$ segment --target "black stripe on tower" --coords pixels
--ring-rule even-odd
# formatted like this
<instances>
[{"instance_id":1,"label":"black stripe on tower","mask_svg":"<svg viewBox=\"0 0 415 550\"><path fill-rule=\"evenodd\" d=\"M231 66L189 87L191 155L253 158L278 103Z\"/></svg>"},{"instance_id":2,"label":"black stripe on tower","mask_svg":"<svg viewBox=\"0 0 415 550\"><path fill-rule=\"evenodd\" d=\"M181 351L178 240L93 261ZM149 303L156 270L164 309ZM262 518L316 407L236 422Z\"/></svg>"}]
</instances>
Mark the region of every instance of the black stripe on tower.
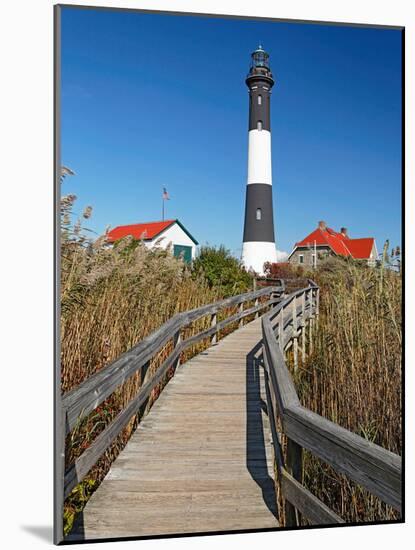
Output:
<instances>
[{"instance_id":1,"label":"black stripe on tower","mask_svg":"<svg viewBox=\"0 0 415 550\"><path fill-rule=\"evenodd\" d=\"M249 130L253 130L258 129L258 124L260 121L262 129L270 131L270 87L268 83L260 82L257 81L254 85L250 87L249 96L250 96L249 109Z\"/></svg>"},{"instance_id":2,"label":"black stripe on tower","mask_svg":"<svg viewBox=\"0 0 415 550\"><path fill-rule=\"evenodd\" d=\"M243 242L250 242L254 241L261 242L275 242L274 233L272 198L272 186L268 184L258 183L246 185L245 218Z\"/></svg>"}]
</instances>

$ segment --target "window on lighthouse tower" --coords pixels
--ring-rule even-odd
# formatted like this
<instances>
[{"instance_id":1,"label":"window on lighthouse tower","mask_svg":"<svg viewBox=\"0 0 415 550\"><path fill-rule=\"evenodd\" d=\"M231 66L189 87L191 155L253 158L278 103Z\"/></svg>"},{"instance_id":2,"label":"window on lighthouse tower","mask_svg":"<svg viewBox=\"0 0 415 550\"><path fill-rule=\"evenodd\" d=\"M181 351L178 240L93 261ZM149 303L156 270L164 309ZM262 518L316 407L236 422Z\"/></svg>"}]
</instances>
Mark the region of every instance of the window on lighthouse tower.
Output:
<instances>
[{"instance_id":1,"label":"window on lighthouse tower","mask_svg":"<svg viewBox=\"0 0 415 550\"><path fill-rule=\"evenodd\" d=\"M257 123L257 130L261 131L262 129L262 121L259 120Z\"/></svg>"},{"instance_id":2,"label":"window on lighthouse tower","mask_svg":"<svg viewBox=\"0 0 415 550\"><path fill-rule=\"evenodd\" d=\"M262 96L260 95L258 95L258 105L261 105L262 103Z\"/></svg>"},{"instance_id":3,"label":"window on lighthouse tower","mask_svg":"<svg viewBox=\"0 0 415 550\"><path fill-rule=\"evenodd\" d=\"M262 216L262 213L261 208L257 208L256 211L256 220L261 220Z\"/></svg>"}]
</instances>

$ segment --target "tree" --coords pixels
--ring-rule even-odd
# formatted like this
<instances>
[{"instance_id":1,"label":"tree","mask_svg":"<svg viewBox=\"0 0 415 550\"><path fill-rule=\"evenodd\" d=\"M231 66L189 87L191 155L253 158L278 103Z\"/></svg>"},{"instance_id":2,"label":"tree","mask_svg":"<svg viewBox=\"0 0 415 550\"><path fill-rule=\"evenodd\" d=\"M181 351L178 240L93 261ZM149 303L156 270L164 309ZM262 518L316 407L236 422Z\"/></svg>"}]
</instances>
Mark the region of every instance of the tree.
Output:
<instances>
[{"instance_id":1,"label":"tree","mask_svg":"<svg viewBox=\"0 0 415 550\"><path fill-rule=\"evenodd\" d=\"M224 297L246 292L252 288L252 275L245 270L240 261L231 254L231 252L222 245L217 248L213 246L206 245L202 246L197 257L193 263L192 271L195 276L203 275L211 288L216 287Z\"/></svg>"}]
</instances>

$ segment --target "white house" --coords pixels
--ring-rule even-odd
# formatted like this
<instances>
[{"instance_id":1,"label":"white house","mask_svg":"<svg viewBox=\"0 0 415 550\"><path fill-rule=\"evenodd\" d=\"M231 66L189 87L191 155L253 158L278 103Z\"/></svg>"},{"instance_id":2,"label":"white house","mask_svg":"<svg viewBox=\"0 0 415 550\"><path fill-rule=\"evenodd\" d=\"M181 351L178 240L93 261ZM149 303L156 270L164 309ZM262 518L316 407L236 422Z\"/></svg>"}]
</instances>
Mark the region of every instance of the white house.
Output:
<instances>
[{"instance_id":1,"label":"white house","mask_svg":"<svg viewBox=\"0 0 415 550\"><path fill-rule=\"evenodd\" d=\"M135 239L142 240L147 247L151 248L156 245L166 249L170 245L172 246L173 254L177 257L181 255L186 262L190 263L195 257L198 243L188 230L183 226L178 219L164 221L148 222L128 225L118 226L108 232L107 236L108 242L112 243L127 236L131 236Z\"/></svg>"}]
</instances>

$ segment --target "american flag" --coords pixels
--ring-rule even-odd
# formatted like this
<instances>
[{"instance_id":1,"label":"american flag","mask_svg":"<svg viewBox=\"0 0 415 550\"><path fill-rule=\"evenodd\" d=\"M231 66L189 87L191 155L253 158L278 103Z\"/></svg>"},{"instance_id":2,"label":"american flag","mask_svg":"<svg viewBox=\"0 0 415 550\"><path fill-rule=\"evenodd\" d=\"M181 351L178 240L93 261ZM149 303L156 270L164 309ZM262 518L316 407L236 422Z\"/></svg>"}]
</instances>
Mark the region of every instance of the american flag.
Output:
<instances>
[{"instance_id":1,"label":"american flag","mask_svg":"<svg viewBox=\"0 0 415 550\"><path fill-rule=\"evenodd\" d=\"M162 196L163 200L170 200L170 198L167 191L165 187L163 187L163 192Z\"/></svg>"}]
</instances>

